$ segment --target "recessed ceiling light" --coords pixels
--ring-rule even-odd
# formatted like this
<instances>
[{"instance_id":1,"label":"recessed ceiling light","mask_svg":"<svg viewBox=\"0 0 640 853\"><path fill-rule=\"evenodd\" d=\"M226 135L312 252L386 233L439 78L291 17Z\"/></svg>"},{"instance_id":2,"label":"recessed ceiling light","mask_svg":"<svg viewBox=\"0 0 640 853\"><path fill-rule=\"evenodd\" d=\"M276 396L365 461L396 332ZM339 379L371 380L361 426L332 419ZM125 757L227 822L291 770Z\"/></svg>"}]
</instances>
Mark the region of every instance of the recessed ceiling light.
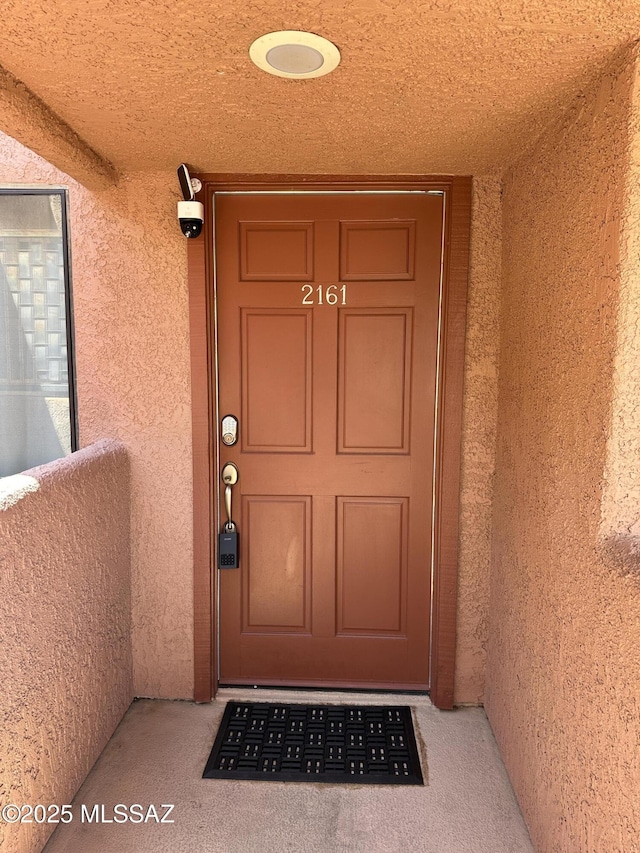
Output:
<instances>
[{"instance_id":1,"label":"recessed ceiling light","mask_svg":"<svg viewBox=\"0 0 640 853\"><path fill-rule=\"evenodd\" d=\"M326 75L335 69L340 62L341 57L338 48L332 43L323 37L303 31L279 31L266 34L255 40L248 51L252 60L259 68L277 76L300 79L314 78Z\"/></svg>"}]
</instances>

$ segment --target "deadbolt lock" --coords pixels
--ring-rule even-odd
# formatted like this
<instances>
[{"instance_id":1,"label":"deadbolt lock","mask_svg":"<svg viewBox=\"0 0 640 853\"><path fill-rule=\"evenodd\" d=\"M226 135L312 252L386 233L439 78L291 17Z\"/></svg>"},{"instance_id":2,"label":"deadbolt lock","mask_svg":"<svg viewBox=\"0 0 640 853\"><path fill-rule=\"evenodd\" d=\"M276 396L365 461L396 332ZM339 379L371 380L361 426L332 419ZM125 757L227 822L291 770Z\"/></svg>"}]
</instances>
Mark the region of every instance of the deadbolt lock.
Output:
<instances>
[{"instance_id":1,"label":"deadbolt lock","mask_svg":"<svg viewBox=\"0 0 640 853\"><path fill-rule=\"evenodd\" d=\"M238 440L238 419L232 415L227 415L222 420L221 428L222 442L227 446L232 446L236 444Z\"/></svg>"}]
</instances>

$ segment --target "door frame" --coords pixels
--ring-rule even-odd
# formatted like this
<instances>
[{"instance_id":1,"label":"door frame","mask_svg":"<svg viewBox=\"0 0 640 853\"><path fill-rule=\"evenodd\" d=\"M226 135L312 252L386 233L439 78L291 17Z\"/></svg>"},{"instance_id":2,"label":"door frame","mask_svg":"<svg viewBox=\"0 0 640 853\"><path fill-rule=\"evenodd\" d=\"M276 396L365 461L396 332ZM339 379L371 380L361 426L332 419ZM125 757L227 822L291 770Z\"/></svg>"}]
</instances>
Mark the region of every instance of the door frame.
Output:
<instances>
[{"instance_id":1,"label":"door frame","mask_svg":"<svg viewBox=\"0 0 640 853\"><path fill-rule=\"evenodd\" d=\"M429 695L436 708L451 709L454 701L461 446L465 342L471 211L471 176L218 175L198 175L203 185L199 197L205 204L205 220L202 235L187 242L191 369L193 482L194 616L194 701L209 702L217 693L217 583L216 524L219 495L216 393L215 301L211 282L215 271L213 215L213 201L215 192L266 191L437 190L445 193L444 241L436 423L434 539L430 660L431 683Z\"/></svg>"}]
</instances>

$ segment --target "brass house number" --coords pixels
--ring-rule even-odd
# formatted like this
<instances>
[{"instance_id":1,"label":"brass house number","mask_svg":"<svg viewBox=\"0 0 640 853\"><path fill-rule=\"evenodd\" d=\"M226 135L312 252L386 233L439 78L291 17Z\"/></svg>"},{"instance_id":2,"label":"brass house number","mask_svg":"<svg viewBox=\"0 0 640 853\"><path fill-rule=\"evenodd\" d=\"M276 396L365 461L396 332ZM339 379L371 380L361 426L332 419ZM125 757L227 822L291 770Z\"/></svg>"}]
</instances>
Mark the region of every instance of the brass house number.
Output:
<instances>
[{"instance_id":1,"label":"brass house number","mask_svg":"<svg viewBox=\"0 0 640 853\"><path fill-rule=\"evenodd\" d=\"M335 285L324 286L321 284L315 288L309 284L300 286L303 293L302 305L312 305L316 304L321 305L326 304L332 306L338 304L339 300L342 306L346 305L347 288L346 284L341 286Z\"/></svg>"}]
</instances>

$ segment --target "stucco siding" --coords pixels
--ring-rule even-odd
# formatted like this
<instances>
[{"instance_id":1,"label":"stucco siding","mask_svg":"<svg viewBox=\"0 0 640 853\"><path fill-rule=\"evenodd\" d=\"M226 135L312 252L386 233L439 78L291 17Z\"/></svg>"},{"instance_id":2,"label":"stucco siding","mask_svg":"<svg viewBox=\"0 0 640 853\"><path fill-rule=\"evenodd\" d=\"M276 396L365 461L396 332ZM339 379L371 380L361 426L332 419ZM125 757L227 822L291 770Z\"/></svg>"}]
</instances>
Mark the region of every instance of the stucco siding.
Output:
<instances>
[{"instance_id":1,"label":"stucco siding","mask_svg":"<svg viewBox=\"0 0 640 853\"><path fill-rule=\"evenodd\" d=\"M621 252L629 228L638 229L638 217L627 217L632 103L637 58L634 51L608 70L601 83L546 133L505 175L503 202L503 275L498 426L486 708L536 847L540 853L630 853L639 849L640 791L637 763L640 673L640 579L637 562L612 551L600 527L613 424L618 416L614 375L620 340L626 333L620 324ZM634 409L638 402L638 384L626 386ZM637 474L638 459L626 458Z\"/></svg>"},{"instance_id":2,"label":"stucco siding","mask_svg":"<svg viewBox=\"0 0 640 853\"><path fill-rule=\"evenodd\" d=\"M500 176L493 174L474 178L465 356L460 511L460 543L458 573L458 603L455 696L456 704L482 704L484 695L487 632L492 504L495 467L495 451L497 414L502 213Z\"/></svg>"},{"instance_id":3,"label":"stucco siding","mask_svg":"<svg viewBox=\"0 0 640 853\"><path fill-rule=\"evenodd\" d=\"M67 458L28 471L24 477L3 479L4 497L0 497L0 574L3 592L0 598L0 646L2 650L2 686L0 692L0 804L68 804L110 737L133 698L130 619L129 476L127 454L120 443L105 440ZM4 853L38 853L55 823L32 820L23 824L0 821L0 847Z\"/></svg>"}]
</instances>

